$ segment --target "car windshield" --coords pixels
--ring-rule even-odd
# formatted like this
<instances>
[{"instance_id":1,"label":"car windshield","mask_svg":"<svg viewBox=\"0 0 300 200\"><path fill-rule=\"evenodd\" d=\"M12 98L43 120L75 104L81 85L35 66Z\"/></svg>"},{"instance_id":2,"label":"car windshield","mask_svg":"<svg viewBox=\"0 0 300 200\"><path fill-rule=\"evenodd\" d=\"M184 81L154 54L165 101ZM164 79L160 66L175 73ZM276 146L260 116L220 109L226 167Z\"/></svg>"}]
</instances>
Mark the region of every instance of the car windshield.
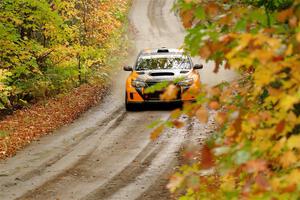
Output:
<instances>
[{"instance_id":1,"label":"car windshield","mask_svg":"<svg viewBox=\"0 0 300 200\"><path fill-rule=\"evenodd\" d=\"M191 68L191 64L189 59L187 56L181 55L157 55L154 55L150 56L143 56L138 59L137 64L135 70L139 71L146 70L151 70L170 69L189 69Z\"/></svg>"}]
</instances>

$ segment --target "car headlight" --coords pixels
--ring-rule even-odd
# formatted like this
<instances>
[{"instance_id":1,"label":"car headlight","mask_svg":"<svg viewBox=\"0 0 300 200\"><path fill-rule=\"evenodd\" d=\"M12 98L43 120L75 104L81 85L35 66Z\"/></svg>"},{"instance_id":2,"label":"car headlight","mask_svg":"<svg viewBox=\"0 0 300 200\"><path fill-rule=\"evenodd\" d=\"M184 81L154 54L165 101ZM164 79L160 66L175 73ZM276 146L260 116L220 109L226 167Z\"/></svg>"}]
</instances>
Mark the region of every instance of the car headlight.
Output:
<instances>
[{"instance_id":1,"label":"car headlight","mask_svg":"<svg viewBox=\"0 0 300 200\"><path fill-rule=\"evenodd\" d=\"M187 78L189 79L185 79L179 82L178 83L179 86L191 86L194 82L195 81L191 78Z\"/></svg>"},{"instance_id":2,"label":"car headlight","mask_svg":"<svg viewBox=\"0 0 300 200\"><path fill-rule=\"evenodd\" d=\"M141 88L146 86L146 83L140 80L133 80L131 83L132 86L136 88Z\"/></svg>"}]
</instances>

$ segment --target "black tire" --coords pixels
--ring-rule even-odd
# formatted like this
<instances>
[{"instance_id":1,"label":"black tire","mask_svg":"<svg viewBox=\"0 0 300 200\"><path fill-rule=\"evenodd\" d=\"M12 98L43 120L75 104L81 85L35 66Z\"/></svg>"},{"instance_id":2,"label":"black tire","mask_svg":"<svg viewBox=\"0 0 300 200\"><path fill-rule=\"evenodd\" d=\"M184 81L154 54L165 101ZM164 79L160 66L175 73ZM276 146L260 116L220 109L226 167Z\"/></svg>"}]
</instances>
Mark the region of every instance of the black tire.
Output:
<instances>
[{"instance_id":1,"label":"black tire","mask_svg":"<svg viewBox=\"0 0 300 200\"><path fill-rule=\"evenodd\" d=\"M129 103L125 102L125 105L126 111L134 111L135 110L134 105Z\"/></svg>"},{"instance_id":2,"label":"black tire","mask_svg":"<svg viewBox=\"0 0 300 200\"><path fill-rule=\"evenodd\" d=\"M128 103L127 98L128 100L127 93L126 91L125 100L125 105L126 111L134 111L134 105L130 103Z\"/></svg>"}]
</instances>

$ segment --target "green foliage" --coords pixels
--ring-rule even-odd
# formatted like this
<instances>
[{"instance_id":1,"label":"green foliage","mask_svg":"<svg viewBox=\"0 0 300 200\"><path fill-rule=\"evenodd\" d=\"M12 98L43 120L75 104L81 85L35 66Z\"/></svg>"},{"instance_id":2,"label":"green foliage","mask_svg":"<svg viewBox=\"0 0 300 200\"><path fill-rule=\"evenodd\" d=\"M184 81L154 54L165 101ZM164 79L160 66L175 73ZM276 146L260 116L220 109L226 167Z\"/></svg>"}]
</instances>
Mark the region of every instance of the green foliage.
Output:
<instances>
[{"instance_id":1,"label":"green foliage","mask_svg":"<svg viewBox=\"0 0 300 200\"><path fill-rule=\"evenodd\" d=\"M93 75L93 80L101 74L103 74L99 72L108 71L102 66L106 65L112 38L120 31L118 29L124 21L127 11L129 1L125 0L117 5L114 0L110 2L94 0L89 1L63 0L56 0L52 1L42 0L37 1L33 0L1 0L0 6L0 109L12 109L17 108L23 105L27 102L65 91L91 79ZM100 79L104 79L101 75Z\"/></svg>"},{"instance_id":2,"label":"green foliage","mask_svg":"<svg viewBox=\"0 0 300 200\"><path fill-rule=\"evenodd\" d=\"M259 7L265 7L267 9L272 11L285 9L289 7L293 4L293 0L244 0L241 2L252 5Z\"/></svg>"},{"instance_id":3,"label":"green foliage","mask_svg":"<svg viewBox=\"0 0 300 200\"><path fill-rule=\"evenodd\" d=\"M0 129L0 138L3 138L9 135L9 133L5 131L1 131Z\"/></svg>"}]
</instances>

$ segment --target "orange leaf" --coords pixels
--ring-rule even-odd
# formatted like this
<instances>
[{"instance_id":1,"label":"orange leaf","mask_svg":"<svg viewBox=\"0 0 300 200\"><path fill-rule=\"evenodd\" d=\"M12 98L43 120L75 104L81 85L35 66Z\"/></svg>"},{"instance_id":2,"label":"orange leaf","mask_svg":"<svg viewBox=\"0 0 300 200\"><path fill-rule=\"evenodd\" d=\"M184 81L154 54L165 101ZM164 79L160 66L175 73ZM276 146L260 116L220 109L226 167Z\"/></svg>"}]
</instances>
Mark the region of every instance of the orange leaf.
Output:
<instances>
[{"instance_id":1,"label":"orange leaf","mask_svg":"<svg viewBox=\"0 0 300 200\"><path fill-rule=\"evenodd\" d=\"M160 136L164 129L165 128L164 125L161 125L155 129L151 134L151 140L155 140Z\"/></svg>"},{"instance_id":2,"label":"orange leaf","mask_svg":"<svg viewBox=\"0 0 300 200\"><path fill-rule=\"evenodd\" d=\"M227 114L223 112L219 112L215 117L216 122L220 125L223 125L227 120Z\"/></svg>"},{"instance_id":3,"label":"orange leaf","mask_svg":"<svg viewBox=\"0 0 300 200\"><path fill-rule=\"evenodd\" d=\"M183 127L184 125L184 123L178 120L175 120L172 122L175 127L178 128L178 129Z\"/></svg>"},{"instance_id":4,"label":"orange leaf","mask_svg":"<svg viewBox=\"0 0 300 200\"><path fill-rule=\"evenodd\" d=\"M213 110L216 110L220 109L220 105L219 102L215 101L213 101L209 103L209 108Z\"/></svg>"},{"instance_id":5,"label":"orange leaf","mask_svg":"<svg viewBox=\"0 0 300 200\"><path fill-rule=\"evenodd\" d=\"M292 165L296 163L297 162L297 158L294 152L292 151L288 151L284 153L279 159L279 161L282 166L282 167L287 168Z\"/></svg>"},{"instance_id":6,"label":"orange leaf","mask_svg":"<svg viewBox=\"0 0 300 200\"><path fill-rule=\"evenodd\" d=\"M212 168L215 164L214 160L214 156L211 149L207 146L209 145L204 145L201 151L201 165L202 169L208 169Z\"/></svg>"},{"instance_id":7,"label":"orange leaf","mask_svg":"<svg viewBox=\"0 0 300 200\"><path fill-rule=\"evenodd\" d=\"M285 122L283 119L278 125L277 123L276 130L279 134L280 133L284 130L285 126Z\"/></svg>"},{"instance_id":8,"label":"orange leaf","mask_svg":"<svg viewBox=\"0 0 300 200\"><path fill-rule=\"evenodd\" d=\"M280 190L284 193L291 193L295 192L296 188L297 190L297 185L296 184L292 184Z\"/></svg>"},{"instance_id":9,"label":"orange leaf","mask_svg":"<svg viewBox=\"0 0 300 200\"><path fill-rule=\"evenodd\" d=\"M209 47L206 45L207 46L202 46L204 47L200 48L199 53L200 57L202 57L204 59L208 59L211 55L212 53Z\"/></svg>"},{"instance_id":10,"label":"orange leaf","mask_svg":"<svg viewBox=\"0 0 300 200\"><path fill-rule=\"evenodd\" d=\"M248 173L261 172L267 171L268 170L267 166L267 162L263 160L251 160L246 163L246 169Z\"/></svg>"},{"instance_id":11,"label":"orange leaf","mask_svg":"<svg viewBox=\"0 0 300 200\"><path fill-rule=\"evenodd\" d=\"M201 123L207 123L208 121L209 114L208 113L207 108L206 110L203 106L201 107L197 110L196 114L195 114L198 119Z\"/></svg>"},{"instance_id":12,"label":"orange leaf","mask_svg":"<svg viewBox=\"0 0 300 200\"><path fill-rule=\"evenodd\" d=\"M182 19L183 25L186 29L191 28L194 18L194 12L193 10L189 10L187 11L182 11L181 14L180 13Z\"/></svg>"},{"instance_id":13,"label":"orange leaf","mask_svg":"<svg viewBox=\"0 0 300 200\"><path fill-rule=\"evenodd\" d=\"M211 2L209 3L208 3L205 9L207 14L210 16L212 16L212 17L217 15L219 11L220 8L219 7L216 3L212 2Z\"/></svg>"},{"instance_id":14,"label":"orange leaf","mask_svg":"<svg viewBox=\"0 0 300 200\"><path fill-rule=\"evenodd\" d=\"M260 173L261 174L259 174L255 177L255 181L257 185L258 185L261 190L266 191L270 188L270 185L268 181L264 175Z\"/></svg>"},{"instance_id":15,"label":"orange leaf","mask_svg":"<svg viewBox=\"0 0 300 200\"><path fill-rule=\"evenodd\" d=\"M290 17L293 15L293 9L291 8L284 10L279 13L278 12L277 19L279 22L284 22Z\"/></svg>"},{"instance_id":16,"label":"orange leaf","mask_svg":"<svg viewBox=\"0 0 300 200\"><path fill-rule=\"evenodd\" d=\"M160 97L161 100L168 101L173 100L177 98L178 90L178 88L173 84L169 85L166 89L166 90Z\"/></svg>"}]
</instances>

